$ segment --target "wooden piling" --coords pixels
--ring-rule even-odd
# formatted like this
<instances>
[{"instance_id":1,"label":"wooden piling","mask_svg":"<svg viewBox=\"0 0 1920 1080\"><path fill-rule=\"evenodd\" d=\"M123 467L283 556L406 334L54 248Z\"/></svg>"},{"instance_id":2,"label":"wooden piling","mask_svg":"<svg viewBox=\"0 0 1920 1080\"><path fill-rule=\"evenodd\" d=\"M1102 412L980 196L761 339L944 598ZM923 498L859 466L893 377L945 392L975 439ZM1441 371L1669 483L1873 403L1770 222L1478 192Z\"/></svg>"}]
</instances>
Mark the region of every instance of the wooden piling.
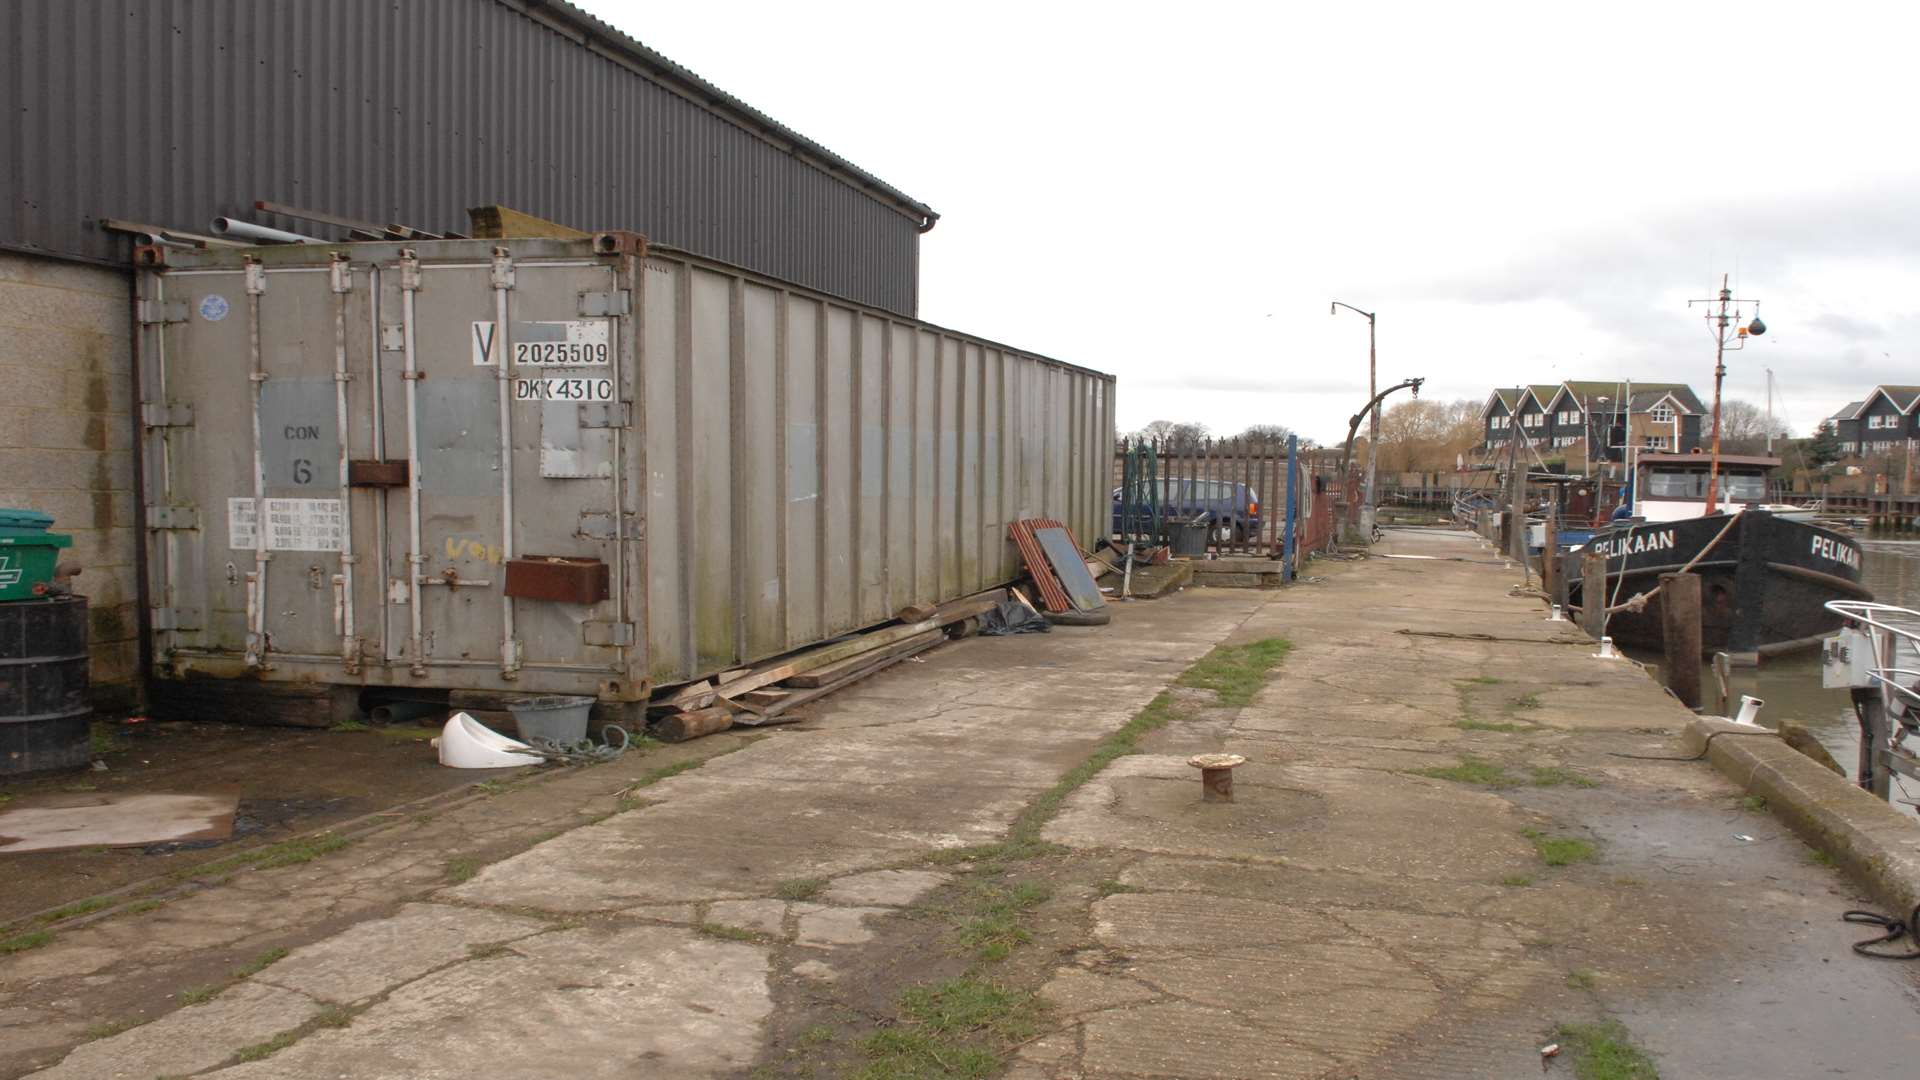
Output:
<instances>
[{"instance_id":1,"label":"wooden piling","mask_svg":"<svg viewBox=\"0 0 1920 1080\"><path fill-rule=\"evenodd\" d=\"M1685 706L1696 710L1701 704L1702 627L1701 618L1701 578L1692 574L1661 574L1659 599L1663 626L1665 684Z\"/></svg>"},{"instance_id":2,"label":"wooden piling","mask_svg":"<svg viewBox=\"0 0 1920 1080\"><path fill-rule=\"evenodd\" d=\"M1582 556L1582 625L1590 636L1596 640L1604 635L1606 596L1606 558L1602 553L1589 550Z\"/></svg>"}]
</instances>

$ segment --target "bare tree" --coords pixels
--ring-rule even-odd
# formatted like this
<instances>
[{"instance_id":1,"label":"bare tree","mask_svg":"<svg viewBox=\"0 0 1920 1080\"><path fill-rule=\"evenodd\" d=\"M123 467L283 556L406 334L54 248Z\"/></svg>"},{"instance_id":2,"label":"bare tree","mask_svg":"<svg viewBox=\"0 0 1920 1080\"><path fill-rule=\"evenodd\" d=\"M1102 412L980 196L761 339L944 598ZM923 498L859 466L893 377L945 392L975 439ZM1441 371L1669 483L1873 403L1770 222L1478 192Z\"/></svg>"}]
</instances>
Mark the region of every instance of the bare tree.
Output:
<instances>
[{"instance_id":1,"label":"bare tree","mask_svg":"<svg viewBox=\"0 0 1920 1080\"><path fill-rule=\"evenodd\" d=\"M1776 416L1770 424L1764 410L1744 400L1730 399L1721 403L1721 437L1723 450L1735 453L1758 453L1764 451L1769 430L1777 441L1790 435L1786 424ZM1703 430L1703 437L1710 439L1712 433Z\"/></svg>"}]
</instances>

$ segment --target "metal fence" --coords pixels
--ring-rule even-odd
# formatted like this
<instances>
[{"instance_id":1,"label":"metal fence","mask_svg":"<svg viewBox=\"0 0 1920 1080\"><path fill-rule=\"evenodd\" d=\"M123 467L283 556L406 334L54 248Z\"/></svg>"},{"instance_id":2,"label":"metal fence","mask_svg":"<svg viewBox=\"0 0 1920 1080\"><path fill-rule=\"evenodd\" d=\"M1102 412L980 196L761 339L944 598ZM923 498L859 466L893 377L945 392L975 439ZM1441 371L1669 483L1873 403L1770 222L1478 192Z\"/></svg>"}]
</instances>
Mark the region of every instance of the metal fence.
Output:
<instances>
[{"instance_id":1,"label":"metal fence","mask_svg":"<svg viewBox=\"0 0 1920 1080\"><path fill-rule=\"evenodd\" d=\"M1303 454L1295 453L1290 486L1288 446L1284 440L1236 438L1183 441L1144 439L1118 440L1114 459L1111 532L1120 542L1175 543L1188 525L1204 526L1204 555L1281 558L1289 491L1293 496L1296 552L1306 553L1331 549L1341 515L1357 522L1358 476L1350 476L1344 498L1334 468L1310 466Z\"/></svg>"}]
</instances>

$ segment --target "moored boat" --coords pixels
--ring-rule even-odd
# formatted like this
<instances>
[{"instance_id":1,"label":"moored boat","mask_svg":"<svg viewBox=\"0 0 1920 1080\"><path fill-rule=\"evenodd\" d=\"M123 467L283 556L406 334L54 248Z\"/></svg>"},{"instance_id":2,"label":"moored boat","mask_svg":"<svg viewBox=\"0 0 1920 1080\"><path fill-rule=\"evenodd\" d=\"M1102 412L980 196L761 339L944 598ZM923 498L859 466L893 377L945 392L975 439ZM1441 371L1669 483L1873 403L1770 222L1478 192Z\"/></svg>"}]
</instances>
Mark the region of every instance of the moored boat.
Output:
<instances>
[{"instance_id":1,"label":"moored boat","mask_svg":"<svg viewBox=\"0 0 1920 1080\"><path fill-rule=\"evenodd\" d=\"M1640 608L1613 612L1606 632L1622 644L1656 648L1662 643L1662 616L1657 588L1660 574L1686 571L1702 576L1702 643L1709 652L1766 653L1809 647L1840 626L1840 618L1825 608L1827 601L1872 599L1861 580L1862 562L1859 544L1842 533L1767 510L1768 475L1781 461L1770 456L1720 456L1714 505L1725 510L1707 514L1709 478L1716 472L1708 456L1696 454L1644 454L1637 459L1628 517L1595 534L1569 561L1570 596L1584 597L1579 556L1590 550L1607 555L1606 603L1609 608L1644 592L1653 594Z\"/></svg>"}]
</instances>

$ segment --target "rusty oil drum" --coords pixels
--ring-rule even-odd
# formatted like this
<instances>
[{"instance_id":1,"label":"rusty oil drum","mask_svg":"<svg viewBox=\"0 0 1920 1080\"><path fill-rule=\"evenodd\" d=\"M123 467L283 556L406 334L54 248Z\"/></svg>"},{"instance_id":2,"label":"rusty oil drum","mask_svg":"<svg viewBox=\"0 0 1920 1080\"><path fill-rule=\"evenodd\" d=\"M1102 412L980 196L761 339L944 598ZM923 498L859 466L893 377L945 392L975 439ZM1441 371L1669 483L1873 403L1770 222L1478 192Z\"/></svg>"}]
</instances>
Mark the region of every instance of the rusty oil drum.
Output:
<instances>
[{"instance_id":1,"label":"rusty oil drum","mask_svg":"<svg viewBox=\"0 0 1920 1080\"><path fill-rule=\"evenodd\" d=\"M53 597L0 603L0 777L83 767L90 761L89 727L91 708L87 648L87 601L79 597Z\"/></svg>"}]
</instances>

